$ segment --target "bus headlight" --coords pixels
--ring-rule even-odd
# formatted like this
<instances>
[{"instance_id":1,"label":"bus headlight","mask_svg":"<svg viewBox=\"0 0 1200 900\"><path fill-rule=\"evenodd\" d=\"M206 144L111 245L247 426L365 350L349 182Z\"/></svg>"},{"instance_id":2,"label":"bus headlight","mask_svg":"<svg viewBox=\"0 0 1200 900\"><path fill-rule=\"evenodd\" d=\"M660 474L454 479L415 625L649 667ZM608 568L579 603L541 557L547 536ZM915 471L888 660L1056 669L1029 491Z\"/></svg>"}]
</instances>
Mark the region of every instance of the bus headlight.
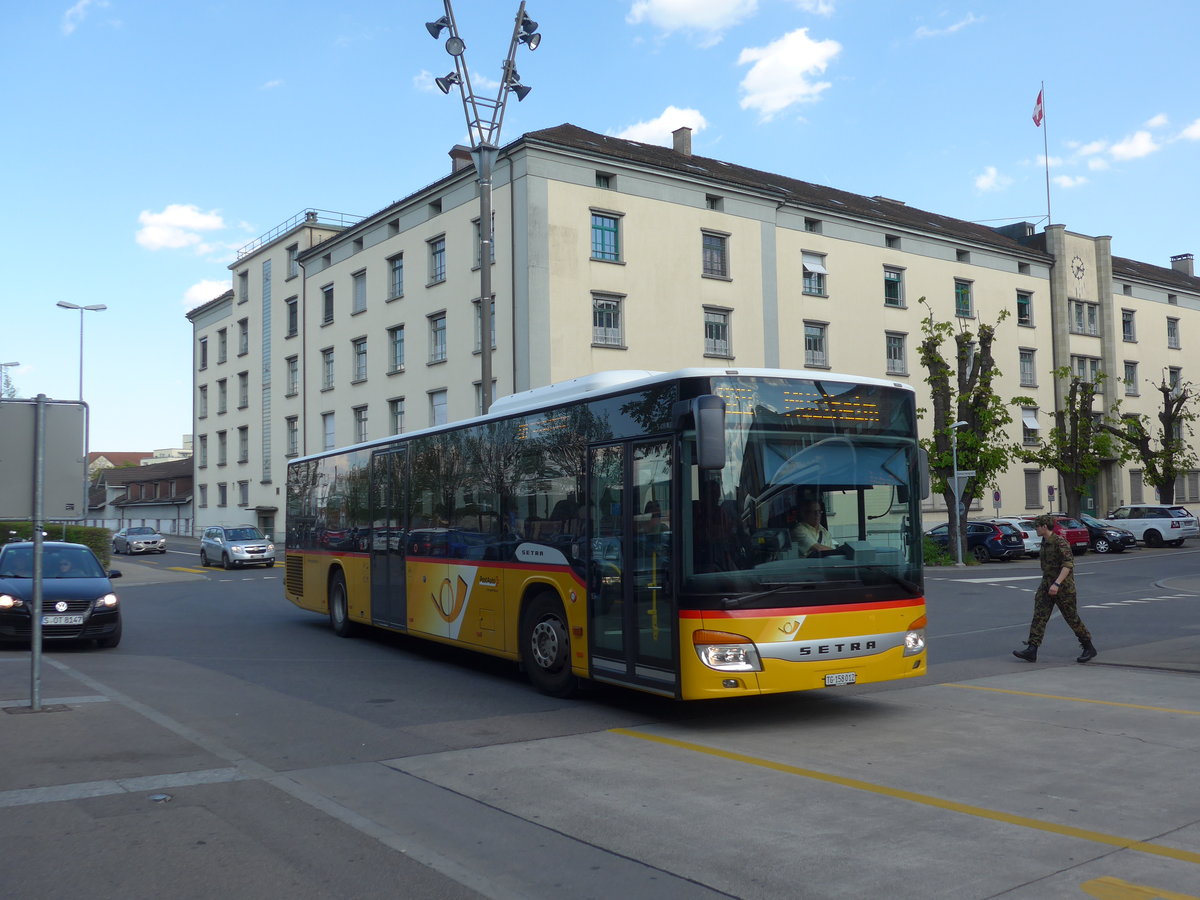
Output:
<instances>
[{"instance_id":1,"label":"bus headlight","mask_svg":"<svg viewBox=\"0 0 1200 900\"><path fill-rule=\"evenodd\" d=\"M925 629L927 622L926 617L922 616L910 624L908 631L905 635L903 656L907 657L919 654L924 651L926 646Z\"/></svg>"},{"instance_id":2,"label":"bus headlight","mask_svg":"<svg viewBox=\"0 0 1200 900\"><path fill-rule=\"evenodd\" d=\"M700 659L706 666L719 671L729 671L752 672L762 671L762 664L755 645L752 641L741 635L699 629L692 637L695 649Z\"/></svg>"}]
</instances>

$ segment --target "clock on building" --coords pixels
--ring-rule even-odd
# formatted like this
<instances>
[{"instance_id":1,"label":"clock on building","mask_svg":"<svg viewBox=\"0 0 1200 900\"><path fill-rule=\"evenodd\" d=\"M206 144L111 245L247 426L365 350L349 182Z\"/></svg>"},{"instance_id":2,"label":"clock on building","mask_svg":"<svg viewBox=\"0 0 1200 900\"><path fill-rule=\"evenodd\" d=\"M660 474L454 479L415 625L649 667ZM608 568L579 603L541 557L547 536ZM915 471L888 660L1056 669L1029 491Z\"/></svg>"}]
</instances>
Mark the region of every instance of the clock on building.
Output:
<instances>
[{"instance_id":1,"label":"clock on building","mask_svg":"<svg viewBox=\"0 0 1200 900\"><path fill-rule=\"evenodd\" d=\"M1073 257L1071 264L1071 269L1072 273L1076 279L1082 281L1086 271L1085 265L1082 259L1077 255Z\"/></svg>"}]
</instances>

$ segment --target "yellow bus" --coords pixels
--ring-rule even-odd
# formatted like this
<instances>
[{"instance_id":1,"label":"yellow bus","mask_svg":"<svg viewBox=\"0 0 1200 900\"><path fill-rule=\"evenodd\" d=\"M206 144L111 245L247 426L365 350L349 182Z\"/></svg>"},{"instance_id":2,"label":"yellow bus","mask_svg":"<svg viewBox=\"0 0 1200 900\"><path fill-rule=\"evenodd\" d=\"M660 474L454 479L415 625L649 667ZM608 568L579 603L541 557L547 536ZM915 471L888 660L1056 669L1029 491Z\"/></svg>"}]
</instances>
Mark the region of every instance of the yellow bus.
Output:
<instances>
[{"instance_id":1,"label":"yellow bus","mask_svg":"<svg viewBox=\"0 0 1200 900\"><path fill-rule=\"evenodd\" d=\"M779 693L923 675L926 664L920 509L929 476L917 441L914 391L902 383L798 370L697 368L670 372L606 372L501 398L485 416L296 459L288 464L285 593L296 606L327 616L340 637L371 626L500 656L521 664L537 690L567 697L584 678L685 700Z\"/></svg>"}]
</instances>

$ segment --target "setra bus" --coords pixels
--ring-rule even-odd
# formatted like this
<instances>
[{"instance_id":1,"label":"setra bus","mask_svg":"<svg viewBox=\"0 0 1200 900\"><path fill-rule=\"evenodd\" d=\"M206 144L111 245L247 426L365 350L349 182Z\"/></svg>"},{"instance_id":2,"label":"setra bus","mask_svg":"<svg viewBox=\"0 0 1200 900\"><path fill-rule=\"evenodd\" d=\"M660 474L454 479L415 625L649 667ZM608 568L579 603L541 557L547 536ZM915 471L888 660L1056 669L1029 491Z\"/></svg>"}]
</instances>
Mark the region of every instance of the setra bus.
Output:
<instances>
[{"instance_id":1,"label":"setra bus","mask_svg":"<svg viewBox=\"0 0 1200 900\"><path fill-rule=\"evenodd\" d=\"M903 383L798 370L697 368L670 372L605 372L500 398L484 416L296 459L287 468L285 593L302 609L324 614L341 637L367 626L392 630L518 661L539 691L567 697L584 678L682 699L717 698L876 682L924 674L926 661L919 502L928 492L927 463L917 445L915 392ZM814 526L802 523L800 509L813 513Z\"/></svg>"}]
</instances>

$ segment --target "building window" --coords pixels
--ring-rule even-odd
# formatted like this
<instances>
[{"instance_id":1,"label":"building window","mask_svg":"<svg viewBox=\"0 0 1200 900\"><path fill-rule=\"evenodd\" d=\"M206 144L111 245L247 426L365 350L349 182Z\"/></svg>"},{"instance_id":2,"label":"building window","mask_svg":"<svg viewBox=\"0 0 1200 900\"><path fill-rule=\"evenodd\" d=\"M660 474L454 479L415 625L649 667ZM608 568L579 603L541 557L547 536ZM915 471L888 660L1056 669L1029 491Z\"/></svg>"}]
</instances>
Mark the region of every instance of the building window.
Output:
<instances>
[{"instance_id":1,"label":"building window","mask_svg":"<svg viewBox=\"0 0 1200 900\"><path fill-rule=\"evenodd\" d=\"M886 356L886 374L901 375L908 375L906 352L906 335L902 333L886 332L885 336Z\"/></svg>"},{"instance_id":2,"label":"building window","mask_svg":"<svg viewBox=\"0 0 1200 900\"><path fill-rule=\"evenodd\" d=\"M716 356L724 358L732 358L730 327L730 313L726 310L704 309L704 355L709 356Z\"/></svg>"},{"instance_id":3,"label":"building window","mask_svg":"<svg viewBox=\"0 0 1200 900\"><path fill-rule=\"evenodd\" d=\"M405 335L405 325L400 325L388 329L389 353L388 369L389 373L403 372L405 363L404 339Z\"/></svg>"},{"instance_id":4,"label":"building window","mask_svg":"<svg viewBox=\"0 0 1200 900\"><path fill-rule=\"evenodd\" d=\"M1124 296L1132 296L1132 284L1122 284L1122 292Z\"/></svg>"},{"instance_id":5,"label":"building window","mask_svg":"<svg viewBox=\"0 0 1200 900\"><path fill-rule=\"evenodd\" d=\"M618 296L603 294L592 294L593 318L593 345L624 348L622 306L623 298Z\"/></svg>"},{"instance_id":6,"label":"building window","mask_svg":"<svg viewBox=\"0 0 1200 900\"><path fill-rule=\"evenodd\" d=\"M595 172L595 186L602 189L612 189L612 177L609 173Z\"/></svg>"},{"instance_id":7,"label":"building window","mask_svg":"<svg viewBox=\"0 0 1200 900\"><path fill-rule=\"evenodd\" d=\"M435 284L445 281L446 275L446 241L444 236L440 236L428 242L429 252L429 284Z\"/></svg>"},{"instance_id":8,"label":"building window","mask_svg":"<svg viewBox=\"0 0 1200 900\"><path fill-rule=\"evenodd\" d=\"M447 390L443 390L433 391L429 393L430 409L430 424L434 426L447 423Z\"/></svg>"},{"instance_id":9,"label":"building window","mask_svg":"<svg viewBox=\"0 0 1200 900\"><path fill-rule=\"evenodd\" d=\"M827 343L827 325L822 323L805 322L804 326L805 344L804 348L805 356L805 363L806 367L828 368Z\"/></svg>"},{"instance_id":10,"label":"building window","mask_svg":"<svg viewBox=\"0 0 1200 900\"><path fill-rule=\"evenodd\" d=\"M208 504L207 485L198 485L199 501L199 506L202 508L207 508Z\"/></svg>"},{"instance_id":11,"label":"building window","mask_svg":"<svg viewBox=\"0 0 1200 900\"><path fill-rule=\"evenodd\" d=\"M482 319L480 302L476 299L473 303L474 323L474 352L480 352L481 348ZM492 350L496 350L496 314L494 296L489 305L490 320L489 324L490 336L490 346Z\"/></svg>"},{"instance_id":12,"label":"building window","mask_svg":"<svg viewBox=\"0 0 1200 900\"><path fill-rule=\"evenodd\" d=\"M447 333L446 314L442 312L429 316L430 336L430 349L429 362L434 363L444 362L447 358Z\"/></svg>"},{"instance_id":13,"label":"building window","mask_svg":"<svg viewBox=\"0 0 1200 900\"><path fill-rule=\"evenodd\" d=\"M249 504L249 481L240 481L238 484L238 505L242 507L247 507Z\"/></svg>"},{"instance_id":14,"label":"building window","mask_svg":"<svg viewBox=\"0 0 1200 900\"><path fill-rule=\"evenodd\" d=\"M241 356L248 354L249 347L248 320L244 319L238 321L238 355Z\"/></svg>"},{"instance_id":15,"label":"building window","mask_svg":"<svg viewBox=\"0 0 1200 900\"><path fill-rule=\"evenodd\" d=\"M707 232L702 232L702 250L703 266L702 271L704 276L728 278L727 236L722 234Z\"/></svg>"},{"instance_id":16,"label":"building window","mask_svg":"<svg viewBox=\"0 0 1200 900\"><path fill-rule=\"evenodd\" d=\"M286 453L289 456L297 456L299 452L298 427L298 416L290 416L285 419Z\"/></svg>"},{"instance_id":17,"label":"building window","mask_svg":"<svg viewBox=\"0 0 1200 900\"><path fill-rule=\"evenodd\" d=\"M331 324L334 320L334 289L333 285L327 285L321 289L323 301L323 309L322 324Z\"/></svg>"},{"instance_id":18,"label":"building window","mask_svg":"<svg viewBox=\"0 0 1200 900\"><path fill-rule=\"evenodd\" d=\"M804 230L809 233L822 233L822 221L815 218L806 218L804 220Z\"/></svg>"},{"instance_id":19,"label":"building window","mask_svg":"<svg viewBox=\"0 0 1200 900\"><path fill-rule=\"evenodd\" d=\"M362 337L352 340L353 368L353 382L361 382L367 380L367 338Z\"/></svg>"},{"instance_id":20,"label":"building window","mask_svg":"<svg viewBox=\"0 0 1200 900\"><path fill-rule=\"evenodd\" d=\"M1170 388L1175 389L1180 386L1182 377L1181 371L1181 367L1172 366L1168 368L1168 376L1167 383Z\"/></svg>"},{"instance_id":21,"label":"building window","mask_svg":"<svg viewBox=\"0 0 1200 900\"><path fill-rule=\"evenodd\" d=\"M334 386L334 348L326 348L321 351L322 369L321 390L331 390Z\"/></svg>"},{"instance_id":22,"label":"building window","mask_svg":"<svg viewBox=\"0 0 1200 900\"><path fill-rule=\"evenodd\" d=\"M885 235L885 246L890 249L901 249L901 238L897 235L889 235Z\"/></svg>"},{"instance_id":23,"label":"building window","mask_svg":"<svg viewBox=\"0 0 1200 900\"><path fill-rule=\"evenodd\" d=\"M1122 310L1122 336L1124 342L1136 342L1135 312L1132 310Z\"/></svg>"},{"instance_id":24,"label":"building window","mask_svg":"<svg viewBox=\"0 0 1200 900\"><path fill-rule=\"evenodd\" d=\"M1017 265L1018 273L1022 275L1027 275L1031 274L1031 268L1029 263L1022 262L1018 262Z\"/></svg>"},{"instance_id":25,"label":"building window","mask_svg":"<svg viewBox=\"0 0 1200 900\"><path fill-rule=\"evenodd\" d=\"M1167 326L1167 344L1170 349L1180 349L1181 347L1179 324L1179 318L1169 318L1166 320Z\"/></svg>"},{"instance_id":26,"label":"building window","mask_svg":"<svg viewBox=\"0 0 1200 900\"><path fill-rule=\"evenodd\" d=\"M1016 295L1017 317L1018 325L1025 326L1033 326L1034 322L1033 315L1033 297L1032 293L1023 291L1017 291Z\"/></svg>"},{"instance_id":27,"label":"building window","mask_svg":"<svg viewBox=\"0 0 1200 900\"><path fill-rule=\"evenodd\" d=\"M366 405L353 408L354 428L354 441L357 443L365 442L368 438L367 426L368 416L367 417L368 409Z\"/></svg>"},{"instance_id":28,"label":"building window","mask_svg":"<svg viewBox=\"0 0 1200 900\"><path fill-rule=\"evenodd\" d=\"M617 216L593 212L591 216L592 252L591 259L615 262L620 261L620 248L619 221Z\"/></svg>"},{"instance_id":29,"label":"building window","mask_svg":"<svg viewBox=\"0 0 1200 900\"><path fill-rule=\"evenodd\" d=\"M968 281L955 279L955 315L958 317L969 318L973 318L973 308L972 283Z\"/></svg>"},{"instance_id":30,"label":"building window","mask_svg":"<svg viewBox=\"0 0 1200 900\"><path fill-rule=\"evenodd\" d=\"M1178 304L1178 298L1176 294L1170 294L1170 292L1167 296L1168 305L1177 306Z\"/></svg>"},{"instance_id":31,"label":"building window","mask_svg":"<svg viewBox=\"0 0 1200 900\"><path fill-rule=\"evenodd\" d=\"M1098 358L1079 355L1072 355L1070 364L1072 373L1076 375L1083 380L1095 384L1099 376L1101 360Z\"/></svg>"},{"instance_id":32,"label":"building window","mask_svg":"<svg viewBox=\"0 0 1200 900\"><path fill-rule=\"evenodd\" d=\"M297 243L286 247L287 260L286 267L286 277L289 279L295 277L299 274L299 265L298 261L299 251L299 247Z\"/></svg>"},{"instance_id":33,"label":"building window","mask_svg":"<svg viewBox=\"0 0 1200 900\"><path fill-rule=\"evenodd\" d=\"M1072 333L1091 335L1097 335L1099 331L1099 304L1073 300L1070 304L1070 329Z\"/></svg>"},{"instance_id":34,"label":"building window","mask_svg":"<svg viewBox=\"0 0 1200 900\"><path fill-rule=\"evenodd\" d=\"M299 379L299 375L298 356L292 356L285 359L286 371L286 396L294 396L298 393Z\"/></svg>"},{"instance_id":35,"label":"building window","mask_svg":"<svg viewBox=\"0 0 1200 900\"><path fill-rule=\"evenodd\" d=\"M208 337L201 337L198 342L198 367L202 370L207 368L208 364Z\"/></svg>"},{"instance_id":36,"label":"building window","mask_svg":"<svg viewBox=\"0 0 1200 900\"><path fill-rule=\"evenodd\" d=\"M827 270L825 266L826 257L822 254L803 252L802 256L803 272L803 294L821 296L826 295L826 282Z\"/></svg>"},{"instance_id":37,"label":"building window","mask_svg":"<svg viewBox=\"0 0 1200 900\"><path fill-rule=\"evenodd\" d=\"M1037 387L1036 366L1036 351L1032 349L1019 349L1019 371L1020 385L1026 387Z\"/></svg>"},{"instance_id":38,"label":"building window","mask_svg":"<svg viewBox=\"0 0 1200 900\"><path fill-rule=\"evenodd\" d=\"M227 379L221 379L217 381L218 395L218 407L217 411L219 415L227 412Z\"/></svg>"},{"instance_id":39,"label":"building window","mask_svg":"<svg viewBox=\"0 0 1200 900\"><path fill-rule=\"evenodd\" d=\"M883 270L884 282L883 281L885 306L900 308L905 307L904 290L904 270L896 267L885 266Z\"/></svg>"},{"instance_id":40,"label":"building window","mask_svg":"<svg viewBox=\"0 0 1200 900\"><path fill-rule=\"evenodd\" d=\"M217 439L217 466L223 466L227 465L227 456L228 452L227 431L220 431L216 433Z\"/></svg>"},{"instance_id":41,"label":"building window","mask_svg":"<svg viewBox=\"0 0 1200 900\"><path fill-rule=\"evenodd\" d=\"M198 388L198 418L206 418L208 414L208 387L205 385Z\"/></svg>"},{"instance_id":42,"label":"building window","mask_svg":"<svg viewBox=\"0 0 1200 900\"><path fill-rule=\"evenodd\" d=\"M227 483L218 483L217 486L218 495L217 502L218 507L227 507Z\"/></svg>"},{"instance_id":43,"label":"building window","mask_svg":"<svg viewBox=\"0 0 1200 900\"><path fill-rule=\"evenodd\" d=\"M336 445L335 440L335 414L331 412L322 413L322 448L325 450L333 449Z\"/></svg>"},{"instance_id":44,"label":"building window","mask_svg":"<svg viewBox=\"0 0 1200 900\"><path fill-rule=\"evenodd\" d=\"M1130 502L1134 504L1139 504L1144 502L1143 486L1143 470L1131 470L1129 474L1130 480Z\"/></svg>"},{"instance_id":45,"label":"building window","mask_svg":"<svg viewBox=\"0 0 1200 900\"><path fill-rule=\"evenodd\" d=\"M249 276L247 271L238 273L238 291L237 295L239 304L249 301L249 292L248 288Z\"/></svg>"},{"instance_id":46,"label":"building window","mask_svg":"<svg viewBox=\"0 0 1200 900\"><path fill-rule=\"evenodd\" d=\"M242 372L238 374L238 408L243 409L247 408L249 404L248 402L249 390L248 372Z\"/></svg>"},{"instance_id":47,"label":"building window","mask_svg":"<svg viewBox=\"0 0 1200 900\"><path fill-rule=\"evenodd\" d=\"M217 364L226 363L228 351L228 341L227 330L223 328L218 330L218 343Z\"/></svg>"},{"instance_id":48,"label":"building window","mask_svg":"<svg viewBox=\"0 0 1200 900\"><path fill-rule=\"evenodd\" d=\"M1138 363L1135 361L1125 361L1123 382L1124 386L1124 392L1126 396L1137 396L1140 394L1138 380Z\"/></svg>"},{"instance_id":49,"label":"building window","mask_svg":"<svg viewBox=\"0 0 1200 900\"><path fill-rule=\"evenodd\" d=\"M352 314L358 314L364 312L367 307L367 280L365 271L361 271L352 275Z\"/></svg>"},{"instance_id":50,"label":"building window","mask_svg":"<svg viewBox=\"0 0 1200 900\"><path fill-rule=\"evenodd\" d=\"M969 264L971 259L970 252L963 249L956 249L956 262Z\"/></svg>"},{"instance_id":51,"label":"building window","mask_svg":"<svg viewBox=\"0 0 1200 900\"><path fill-rule=\"evenodd\" d=\"M403 296L404 292L404 263L403 254L399 254L388 259L389 271L389 299L395 299Z\"/></svg>"},{"instance_id":52,"label":"building window","mask_svg":"<svg viewBox=\"0 0 1200 900\"><path fill-rule=\"evenodd\" d=\"M705 201L705 205L707 209L715 211L723 211L723 199L721 196L717 195L706 194Z\"/></svg>"},{"instance_id":53,"label":"building window","mask_svg":"<svg viewBox=\"0 0 1200 900\"><path fill-rule=\"evenodd\" d=\"M391 434L400 434L404 432L405 402L404 398L397 398L389 400L389 425Z\"/></svg>"},{"instance_id":54,"label":"building window","mask_svg":"<svg viewBox=\"0 0 1200 900\"><path fill-rule=\"evenodd\" d=\"M474 242L473 257L473 267L478 268L480 263L481 241L479 218L472 221L473 229ZM492 218L492 222L491 233L489 237L489 259L491 263L495 263L495 216L493 211Z\"/></svg>"},{"instance_id":55,"label":"building window","mask_svg":"<svg viewBox=\"0 0 1200 900\"><path fill-rule=\"evenodd\" d=\"M205 468L208 464L208 444L207 435L201 435L198 437L197 460L197 464L199 468Z\"/></svg>"},{"instance_id":56,"label":"building window","mask_svg":"<svg viewBox=\"0 0 1200 900\"><path fill-rule=\"evenodd\" d=\"M1038 421L1036 408L1022 408L1022 441L1024 445L1037 445L1040 441L1040 426Z\"/></svg>"},{"instance_id":57,"label":"building window","mask_svg":"<svg viewBox=\"0 0 1200 900\"><path fill-rule=\"evenodd\" d=\"M298 298L292 297L285 301L285 311L286 333L286 337L292 337L298 334Z\"/></svg>"},{"instance_id":58,"label":"building window","mask_svg":"<svg viewBox=\"0 0 1200 900\"><path fill-rule=\"evenodd\" d=\"M238 457L237 462L244 463L248 462L249 456L249 443L248 426L240 426L238 429Z\"/></svg>"},{"instance_id":59,"label":"building window","mask_svg":"<svg viewBox=\"0 0 1200 900\"><path fill-rule=\"evenodd\" d=\"M1028 509L1034 509L1041 508L1042 503L1041 498L1042 493L1041 488L1041 470L1025 470L1024 474L1025 490L1025 507Z\"/></svg>"}]
</instances>

